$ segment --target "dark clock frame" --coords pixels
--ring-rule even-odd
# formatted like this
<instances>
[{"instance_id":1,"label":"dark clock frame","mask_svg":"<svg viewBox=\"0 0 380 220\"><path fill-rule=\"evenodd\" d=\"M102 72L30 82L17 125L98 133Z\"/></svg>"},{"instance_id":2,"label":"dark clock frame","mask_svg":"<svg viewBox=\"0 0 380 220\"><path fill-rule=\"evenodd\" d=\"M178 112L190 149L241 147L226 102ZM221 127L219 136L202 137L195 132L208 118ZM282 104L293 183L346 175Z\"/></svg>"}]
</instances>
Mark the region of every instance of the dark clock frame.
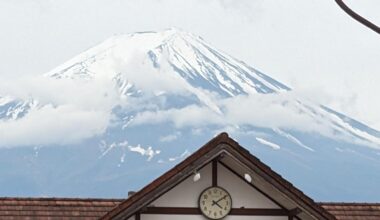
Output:
<instances>
[{"instance_id":1,"label":"dark clock frame","mask_svg":"<svg viewBox=\"0 0 380 220\"><path fill-rule=\"evenodd\" d=\"M233 206L233 202L231 194L227 190L222 187L218 186L211 186L206 188L199 194L198 199L198 205L197 203L198 208L202 215L208 219L213 220L219 220L224 218L229 215L231 211ZM216 219L210 218L204 213L200 207L201 197L203 193L212 188L218 188L223 190L228 194L231 199L231 207L227 214L224 217Z\"/></svg>"}]
</instances>

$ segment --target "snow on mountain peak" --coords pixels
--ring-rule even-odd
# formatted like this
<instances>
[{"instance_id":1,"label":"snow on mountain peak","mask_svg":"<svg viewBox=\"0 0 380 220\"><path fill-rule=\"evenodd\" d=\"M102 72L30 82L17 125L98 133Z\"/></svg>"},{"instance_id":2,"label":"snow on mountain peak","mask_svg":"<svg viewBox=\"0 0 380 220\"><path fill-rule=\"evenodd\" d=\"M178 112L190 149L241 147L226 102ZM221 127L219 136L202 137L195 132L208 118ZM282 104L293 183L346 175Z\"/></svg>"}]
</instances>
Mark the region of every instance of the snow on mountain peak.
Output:
<instances>
[{"instance_id":1,"label":"snow on mountain peak","mask_svg":"<svg viewBox=\"0 0 380 220\"><path fill-rule=\"evenodd\" d=\"M229 97L241 94L268 93L275 93L289 90L289 88L266 75L240 61L214 48L200 37L183 31L176 28L170 28L163 31L157 32L141 32L130 34L117 35L110 38L98 45L82 53L46 74L46 76L56 78L87 79L91 79L100 75L114 77L118 74L123 73L125 79L133 83L133 79L136 78L136 69L142 70L141 66L144 66L144 73L139 73L139 77L152 77L152 74L161 74L160 77L171 77L180 80L184 80L188 86L209 91L217 94L223 97ZM171 76L167 74L165 75L161 72L171 72ZM135 65L139 65L138 69Z\"/></svg>"}]
</instances>

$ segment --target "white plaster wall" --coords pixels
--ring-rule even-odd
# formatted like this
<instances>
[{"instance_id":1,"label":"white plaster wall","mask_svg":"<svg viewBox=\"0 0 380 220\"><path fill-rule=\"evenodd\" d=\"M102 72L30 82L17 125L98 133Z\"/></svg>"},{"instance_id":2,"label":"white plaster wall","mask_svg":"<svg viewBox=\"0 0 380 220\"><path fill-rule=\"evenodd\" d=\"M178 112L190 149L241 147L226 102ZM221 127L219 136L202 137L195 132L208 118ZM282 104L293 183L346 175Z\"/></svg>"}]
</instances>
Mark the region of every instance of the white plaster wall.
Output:
<instances>
[{"instance_id":1,"label":"white plaster wall","mask_svg":"<svg viewBox=\"0 0 380 220\"><path fill-rule=\"evenodd\" d=\"M198 204L198 197L203 190L211 185L211 164L207 165L199 171L201 175L201 179L197 182L193 182L193 176L191 176L178 185L162 196L153 202L152 205L156 206L167 207L198 207L197 202Z\"/></svg>"},{"instance_id":2,"label":"white plaster wall","mask_svg":"<svg viewBox=\"0 0 380 220\"><path fill-rule=\"evenodd\" d=\"M232 200L233 208L238 208L242 207L249 208L279 208L278 206L240 178L220 164L218 164L218 185L226 189L231 194ZM193 176L191 176L155 201L150 205L165 207L198 207L198 197L203 190L211 185L212 181L212 170L211 163L199 171L201 174L201 179L197 182L193 182Z\"/></svg>"},{"instance_id":3,"label":"white plaster wall","mask_svg":"<svg viewBox=\"0 0 380 220\"><path fill-rule=\"evenodd\" d=\"M150 215L141 215L141 220L208 220L208 219L200 215L152 215L148 214ZM267 216L228 216L223 219L224 220L288 220L288 217L279 217L273 216L275 217Z\"/></svg>"},{"instance_id":4,"label":"white plaster wall","mask_svg":"<svg viewBox=\"0 0 380 220\"><path fill-rule=\"evenodd\" d=\"M233 208L239 208L243 207L248 208L281 208L269 199L246 182L227 169L223 166L219 164L218 167L218 185L223 188L227 190L230 194L232 198L232 202Z\"/></svg>"}]
</instances>

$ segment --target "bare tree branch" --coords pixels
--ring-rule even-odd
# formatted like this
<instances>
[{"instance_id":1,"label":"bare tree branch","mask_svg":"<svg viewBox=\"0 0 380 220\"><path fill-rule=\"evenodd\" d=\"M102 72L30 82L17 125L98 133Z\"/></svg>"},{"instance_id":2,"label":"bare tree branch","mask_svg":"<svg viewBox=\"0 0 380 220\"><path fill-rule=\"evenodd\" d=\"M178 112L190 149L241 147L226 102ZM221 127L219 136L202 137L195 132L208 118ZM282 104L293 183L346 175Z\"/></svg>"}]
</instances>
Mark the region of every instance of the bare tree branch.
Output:
<instances>
[{"instance_id":1,"label":"bare tree branch","mask_svg":"<svg viewBox=\"0 0 380 220\"><path fill-rule=\"evenodd\" d=\"M346 5L343 1L344 0L335 0L336 2L340 7L343 11L344 11L354 19L367 27L371 29L377 33L380 34L380 27L379 27L373 23L363 17L355 12Z\"/></svg>"}]
</instances>

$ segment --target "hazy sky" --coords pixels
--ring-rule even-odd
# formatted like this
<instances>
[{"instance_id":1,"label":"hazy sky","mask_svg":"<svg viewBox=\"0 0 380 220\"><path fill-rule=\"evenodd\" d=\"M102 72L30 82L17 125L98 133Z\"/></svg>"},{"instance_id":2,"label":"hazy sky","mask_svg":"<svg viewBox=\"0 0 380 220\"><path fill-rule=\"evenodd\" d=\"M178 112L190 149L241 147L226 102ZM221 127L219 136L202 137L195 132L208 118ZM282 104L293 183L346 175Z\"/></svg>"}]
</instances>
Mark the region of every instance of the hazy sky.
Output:
<instances>
[{"instance_id":1,"label":"hazy sky","mask_svg":"<svg viewBox=\"0 0 380 220\"><path fill-rule=\"evenodd\" d=\"M364 122L380 130L380 36L353 20L340 9L333 0L195 0L180 1L176 0L142 0L136 1L110 0L63 0L59 1L47 0L0 0L0 78L13 78L14 84L21 76L45 73L73 56L115 34L151 30L159 30L174 26L201 36L216 47L257 68L296 90L302 91L310 97ZM351 7L364 15L375 23L380 24L380 0L345 0Z\"/></svg>"}]
</instances>

